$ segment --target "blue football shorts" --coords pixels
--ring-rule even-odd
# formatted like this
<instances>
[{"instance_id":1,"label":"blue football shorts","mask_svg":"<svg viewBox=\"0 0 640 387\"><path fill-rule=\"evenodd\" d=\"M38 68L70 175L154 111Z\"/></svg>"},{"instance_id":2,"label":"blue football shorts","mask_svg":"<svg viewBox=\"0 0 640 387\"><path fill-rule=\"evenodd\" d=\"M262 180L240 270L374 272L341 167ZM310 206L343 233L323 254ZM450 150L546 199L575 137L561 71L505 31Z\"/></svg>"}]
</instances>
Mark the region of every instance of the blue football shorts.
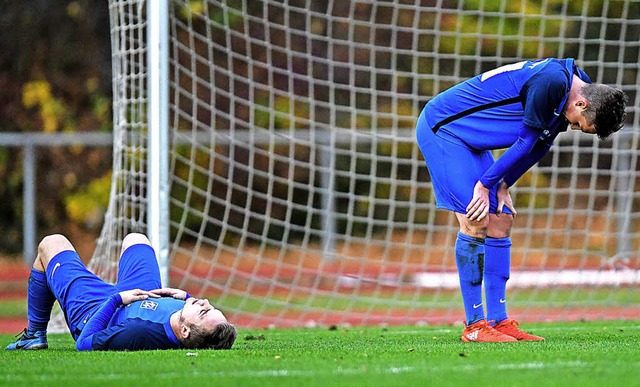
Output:
<instances>
[{"instance_id":1,"label":"blue football shorts","mask_svg":"<svg viewBox=\"0 0 640 387\"><path fill-rule=\"evenodd\" d=\"M434 134L426 121L423 110L418 120L416 130L417 142L425 160L432 182L437 208L449 210L466 215L466 209L473 197L474 186L495 161L491 151L478 151L465 146L463 142L449 135L443 129ZM497 210L497 193L498 185L496 184L489 192L490 206L489 212L495 214ZM508 208L503 207L503 213L512 213Z\"/></svg>"},{"instance_id":2,"label":"blue football shorts","mask_svg":"<svg viewBox=\"0 0 640 387\"><path fill-rule=\"evenodd\" d=\"M46 269L48 285L58 301L63 311L71 333L76 339L85 323L101 304L112 295L122 291L134 289L151 290L162 287L159 269L154 250L151 246L144 244L137 244L126 249L122 255L119 264L117 281L115 285L106 282L87 269L76 252L71 250L61 252L51 259Z\"/></svg>"}]
</instances>

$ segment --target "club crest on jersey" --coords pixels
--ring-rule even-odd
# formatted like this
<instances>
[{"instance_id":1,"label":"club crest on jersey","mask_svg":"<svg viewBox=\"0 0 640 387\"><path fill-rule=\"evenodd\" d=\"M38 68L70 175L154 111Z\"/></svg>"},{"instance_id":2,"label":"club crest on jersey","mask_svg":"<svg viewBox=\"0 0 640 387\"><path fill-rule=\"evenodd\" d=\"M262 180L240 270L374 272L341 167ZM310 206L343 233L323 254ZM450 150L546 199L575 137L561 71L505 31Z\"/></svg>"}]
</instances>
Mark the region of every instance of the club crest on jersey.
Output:
<instances>
[{"instance_id":1,"label":"club crest on jersey","mask_svg":"<svg viewBox=\"0 0 640 387\"><path fill-rule=\"evenodd\" d=\"M145 300L141 302L140 307L140 308L145 309L152 310L156 310L158 306L158 303L153 301Z\"/></svg>"}]
</instances>

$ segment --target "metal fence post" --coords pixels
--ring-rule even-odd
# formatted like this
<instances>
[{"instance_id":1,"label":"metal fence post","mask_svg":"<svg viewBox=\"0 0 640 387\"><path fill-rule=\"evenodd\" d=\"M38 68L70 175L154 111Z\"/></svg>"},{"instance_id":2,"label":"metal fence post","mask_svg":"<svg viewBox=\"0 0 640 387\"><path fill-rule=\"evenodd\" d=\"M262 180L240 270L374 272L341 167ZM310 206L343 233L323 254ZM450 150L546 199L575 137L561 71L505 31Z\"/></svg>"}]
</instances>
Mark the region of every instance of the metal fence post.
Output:
<instances>
[{"instance_id":1,"label":"metal fence post","mask_svg":"<svg viewBox=\"0 0 640 387\"><path fill-rule=\"evenodd\" d=\"M26 266L31 266L35 260L36 226L36 183L35 179L36 159L36 153L35 146L32 141L27 141L24 146L23 163L23 209L24 213L23 232L23 247L24 255L23 259Z\"/></svg>"}]
</instances>

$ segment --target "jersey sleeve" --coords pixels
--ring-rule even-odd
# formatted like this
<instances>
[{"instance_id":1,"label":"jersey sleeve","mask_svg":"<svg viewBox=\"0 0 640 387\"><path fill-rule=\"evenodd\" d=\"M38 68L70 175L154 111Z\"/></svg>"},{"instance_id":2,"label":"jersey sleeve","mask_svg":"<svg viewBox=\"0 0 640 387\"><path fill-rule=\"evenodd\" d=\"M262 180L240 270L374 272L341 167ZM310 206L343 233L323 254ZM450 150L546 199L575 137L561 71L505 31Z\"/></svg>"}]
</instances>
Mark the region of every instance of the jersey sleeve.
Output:
<instances>
[{"instance_id":1,"label":"jersey sleeve","mask_svg":"<svg viewBox=\"0 0 640 387\"><path fill-rule=\"evenodd\" d=\"M91 342L93 334L103 330L107 327L109 322L117 309L122 303L122 297L118 294L114 294L105 301L92 316L86 324L76 342L76 347L78 351L91 350Z\"/></svg>"},{"instance_id":2,"label":"jersey sleeve","mask_svg":"<svg viewBox=\"0 0 640 387\"><path fill-rule=\"evenodd\" d=\"M483 175L480 180L484 187L491 189L513 168L527 158L537 142L540 134L536 129L523 125L520 131L517 141L503 153L487 171Z\"/></svg>"},{"instance_id":3,"label":"jersey sleeve","mask_svg":"<svg viewBox=\"0 0 640 387\"><path fill-rule=\"evenodd\" d=\"M548 71L539 73L531 77L523 86L520 93L524 109L523 123L528 126L542 130L549 128L555 118L555 110L565 97L569 90L569 78L566 71Z\"/></svg>"},{"instance_id":4,"label":"jersey sleeve","mask_svg":"<svg viewBox=\"0 0 640 387\"><path fill-rule=\"evenodd\" d=\"M556 132L555 135L543 141L538 141L530 152L523 160L507 172L504 178L505 183L510 187L534 165L544 157L548 152L552 145L553 141L557 136L559 132Z\"/></svg>"},{"instance_id":5,"label":"jersey sleeve","mask_svg":"<svg viewBox=\"0 0 640 387\"><path fill-rule=\"evenodd\" d=\"M162 324L147 321L137 318L128 319L121 323L95 333L90 338L90 345L89 350L108 350L123 351L154 350L179 348L178 343L173 343L167 338Z\"/></svg>"}]
</instances>

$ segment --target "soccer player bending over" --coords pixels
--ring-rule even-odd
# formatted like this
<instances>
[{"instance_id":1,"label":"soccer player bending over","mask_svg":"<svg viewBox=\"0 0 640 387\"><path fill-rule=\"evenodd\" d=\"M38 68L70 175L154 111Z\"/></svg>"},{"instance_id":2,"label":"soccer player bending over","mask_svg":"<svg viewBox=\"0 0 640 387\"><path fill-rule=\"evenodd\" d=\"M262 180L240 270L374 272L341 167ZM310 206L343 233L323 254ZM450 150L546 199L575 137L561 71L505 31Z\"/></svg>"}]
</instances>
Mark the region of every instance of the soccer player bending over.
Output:
<instances>
[{"instance_id":1,"label":"soccer player bending over","mask_svg":"<svg viewBox=\"0 0 640 387\"><path fill-rule=\"evenodd\" d=\"M429 170L438 207L454 212L460 226L455 245L455 255L466 318L462 342L514 342L518 340L544 340L520 329L518 322L508 317L506 306L506 284L510 274L511 227L516 213L509 191L510 187L548 152L555 138L569 127L605 139L622 128L625 115L626 95L620 90L601 84L592 84L588 76L570 59L547 59L536 61L525 61L500 67L476 76L441 93L427 103L417 121L417 141ZM494 161L491 150L507 148L505 152ZM482 288L484 281L486 314L483 305Z\"/></svg>"},{"instance_id":2,"label":"soccer player bending over","mask_svg":"<svg viewBox=\"0 0 640 387\"><path fill-rule=\"evenodd\" d=\"M57 299L64 313L67 324L79 350L144 350L190 348L213 349L230 349L237 336L236 328L227 322L225 316L205 299L192 298L186 291L172 288L161 288L160 274L155 254L146 236L133 233L124 238L119 266L117 283L113 285L105 282L86 268L68 239L61 235L46 236L38 246L38 252L28 282L28 326L17 340L7 346L7 350L35 350L48 348L46 331L54 301Z\"/></svg>"}]
</instances>

